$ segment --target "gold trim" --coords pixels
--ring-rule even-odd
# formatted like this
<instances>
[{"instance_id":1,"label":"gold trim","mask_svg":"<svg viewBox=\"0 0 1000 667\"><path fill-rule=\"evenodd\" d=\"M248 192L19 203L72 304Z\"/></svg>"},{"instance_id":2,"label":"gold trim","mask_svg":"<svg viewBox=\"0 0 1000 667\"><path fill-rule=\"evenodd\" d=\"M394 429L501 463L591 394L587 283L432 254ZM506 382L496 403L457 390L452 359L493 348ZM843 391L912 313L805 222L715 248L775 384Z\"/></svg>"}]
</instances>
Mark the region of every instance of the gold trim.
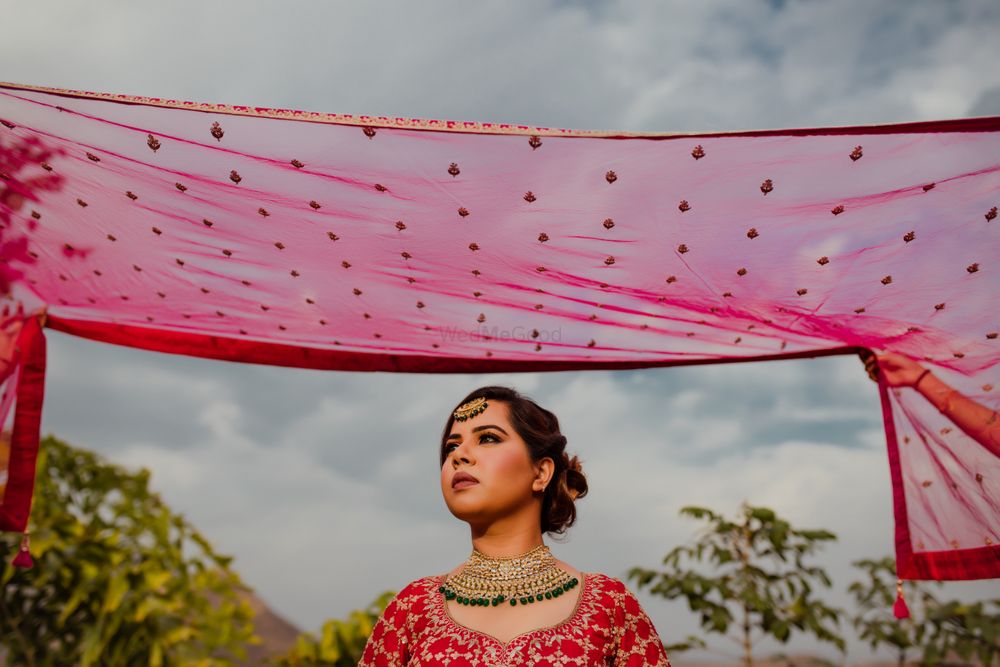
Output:
<instances>
[{"instance_id":1,"label":"gold trim","mask_svg":"<svg viewBox=\"0 0 1000 667\"><path fill-rule=\"evenodd\" d=\"M900 123L814 127L749 129L720 131L672 132L633 132L610 130L592 130L542 127L509 123L498 123L436 119L340 114L295 110L195 102L108 93L101 93L13 83L0 81L0 89L31 91L61 96L222 114L260 117L318 123L348 125L369 128L405 129L473 134L609 138L654 138L748 136L759 134L770 136L813 134L821 135L831 131L855 130L852 134L866 134L873 130L891 128L904 133L908 126L939 123L960 125L966 121L985 120L1000 120L1000 116L981 116L954 119L913 121Z\"/></svg>"},{"instance_id":2,"label":"gold trim","mask_svg":"<svg viewBox=\"0 0 1000 667\"><path fill-rule=\"evenodd\" d=\"M128 104L134 104L221 114L261 117L319 123L351 125L362 127L397 129L410 129L467 133L554 136L582 136L589 137L622 136L628 133L591 130L579 130L539 127L520 124L375 116L327 113L297 110L195 102L119 94L94 92L10 83L0 81L0 89L31 91L67 97L90 99ZM676 133L664 133L663 136L672 136ZM649 136L638 134L634 136Z\"/></svg>"}]
</instances>

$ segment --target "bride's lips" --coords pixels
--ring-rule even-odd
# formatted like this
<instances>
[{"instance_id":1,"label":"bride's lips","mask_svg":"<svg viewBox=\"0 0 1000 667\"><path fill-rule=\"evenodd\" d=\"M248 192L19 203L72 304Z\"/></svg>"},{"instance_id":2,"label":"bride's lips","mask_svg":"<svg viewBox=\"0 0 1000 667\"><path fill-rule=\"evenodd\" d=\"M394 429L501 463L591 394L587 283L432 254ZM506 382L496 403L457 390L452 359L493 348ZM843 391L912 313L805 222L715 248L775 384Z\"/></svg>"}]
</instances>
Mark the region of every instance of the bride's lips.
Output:
<instances>
[{"instance_id":1,"label":"bride's lips","mask_svg":"<svg viewBox=\"0 0 1000 667\"><path fill-rule=\"evenodd\" d=\"M452 478L451 484L453 489L461 489L473 486L479 483L477 479L468 473L461 471L455 474Z\"/></svg>"}]
</instances>

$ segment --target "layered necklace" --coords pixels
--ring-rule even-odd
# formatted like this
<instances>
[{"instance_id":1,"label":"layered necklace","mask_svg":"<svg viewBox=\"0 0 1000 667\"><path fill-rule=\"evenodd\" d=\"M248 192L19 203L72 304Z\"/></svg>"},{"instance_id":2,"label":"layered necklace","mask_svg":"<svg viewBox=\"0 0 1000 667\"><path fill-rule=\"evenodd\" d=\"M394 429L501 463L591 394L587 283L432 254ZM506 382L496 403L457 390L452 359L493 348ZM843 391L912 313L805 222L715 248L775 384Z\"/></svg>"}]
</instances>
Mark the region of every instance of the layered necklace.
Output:
<instances>
[{"instance_id":1,"label":"layered necklace","mask_svg":"<svg viewBox=\"0 0 1000 667\"><path fill-rule=\"evenodd\" d=\"M439 589L447 600L455 600L460 604L474 606L497 606L507 601L511 606L531 604L558 597L574 588L579 582L577 578L557 566L557 561L546 545L542 544L523 554L506 557L489 557L474 549L470 557L458 573L447 578Z\"/></svg>"}]
</instances>

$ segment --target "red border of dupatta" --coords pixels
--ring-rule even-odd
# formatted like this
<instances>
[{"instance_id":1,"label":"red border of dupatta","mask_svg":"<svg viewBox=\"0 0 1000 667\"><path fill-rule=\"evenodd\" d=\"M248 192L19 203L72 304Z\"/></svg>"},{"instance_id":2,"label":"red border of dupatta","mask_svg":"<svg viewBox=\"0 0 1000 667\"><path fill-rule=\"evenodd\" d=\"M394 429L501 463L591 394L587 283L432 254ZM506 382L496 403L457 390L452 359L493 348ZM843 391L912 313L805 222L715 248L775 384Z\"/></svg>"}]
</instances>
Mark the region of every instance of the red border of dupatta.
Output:
<instances>
[{"instance_id":1,"label":"red border of dupatta","mask_svg":"<svg viewBox=\"0 0 1000 667\"><path fill-rule=\"evenodd\" d=\"M46 363L46 343L39 317L27 317L19 333L16 353L21 356L8 467L8 479L3 502L0 506L0 530L23 532L27 527L33 496L44 390Z\"/></svg>"},{"instance_id":2,"label":"red border of dupatta","mask_svg":"<svg viewBox=\"0 0 1000 667\"><path fill-rule=\"evenodd\" d=\"M897 576L902 579L919 580L957 580L984 579L1000 577L1000 545L942 551L914 552L909 531L908 515L900 462L898 442L888 387L884 382L883 376L879 374L879 390L885 428L892 489L895 526L895 544Z\"/></svg>"}]
</instances>

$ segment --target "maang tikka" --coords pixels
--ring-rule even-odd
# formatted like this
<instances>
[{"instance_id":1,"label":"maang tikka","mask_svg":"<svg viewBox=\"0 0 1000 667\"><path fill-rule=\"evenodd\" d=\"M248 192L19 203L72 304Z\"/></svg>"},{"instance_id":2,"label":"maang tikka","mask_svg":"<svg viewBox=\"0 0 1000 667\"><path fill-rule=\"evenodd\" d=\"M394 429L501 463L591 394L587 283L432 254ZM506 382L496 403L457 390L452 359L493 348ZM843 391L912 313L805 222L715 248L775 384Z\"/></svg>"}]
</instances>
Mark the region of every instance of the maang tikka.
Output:
<instances>
[{"instance_id":1,"label":"maang tikka","mask_svg":"<svg viewBox=\"0 0 1000 667\"><path fill-rule=\"evenodd\" d=\"M488 406L487 400L481 396L459 406L453 414L455 421L465 421L485 411Z\"/></svg>"}]
</instances>

